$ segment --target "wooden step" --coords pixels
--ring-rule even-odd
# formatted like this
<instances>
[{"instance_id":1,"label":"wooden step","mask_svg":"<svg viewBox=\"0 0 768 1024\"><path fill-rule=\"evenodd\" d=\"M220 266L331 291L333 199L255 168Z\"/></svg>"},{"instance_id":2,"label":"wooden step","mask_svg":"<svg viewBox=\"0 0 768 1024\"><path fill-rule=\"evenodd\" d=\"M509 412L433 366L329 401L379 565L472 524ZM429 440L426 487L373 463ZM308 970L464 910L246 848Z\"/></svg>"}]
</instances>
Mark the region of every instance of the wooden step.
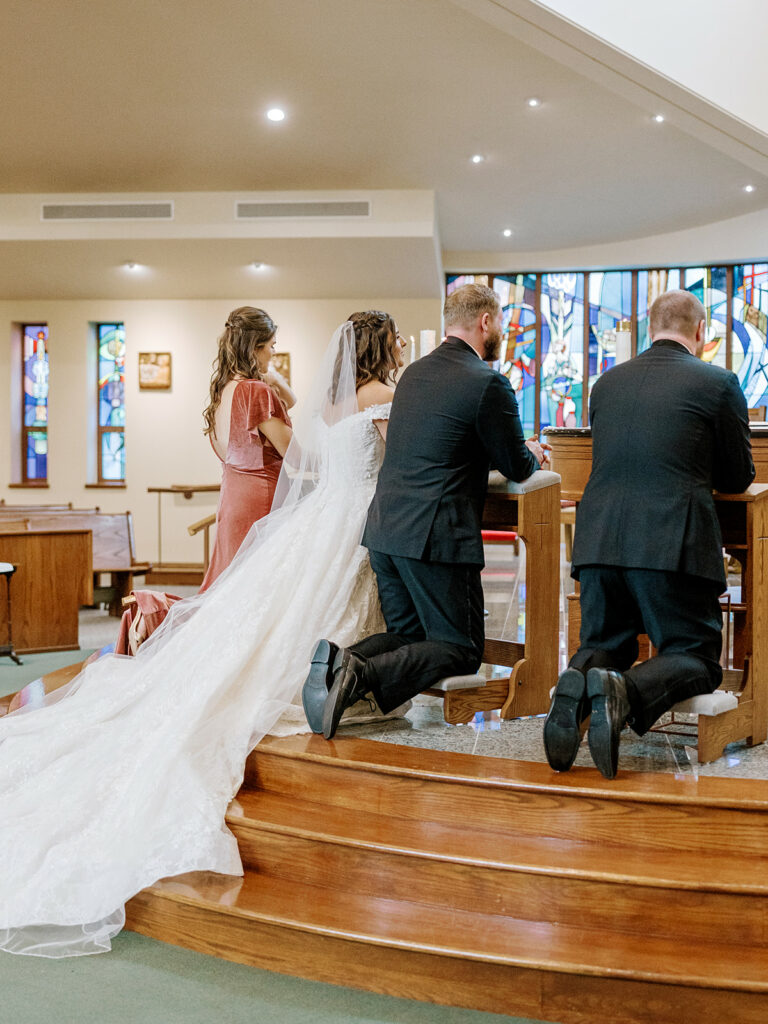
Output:
<instances>
[{"instance_id":1,"label":"wooden step","mask_svg":"<svg viewBox=\"0 0 768 1024\"><path fill-rule=\"evenodd\" d=\"M671 851L645 851L524 836L512 838L467 822L461 827L395 818L368 812L356 814L320 803L243 789L231 806L226 820L236 837L244 864L262 875L354 892L464 910L575 925L590 921L590 926L667 936L670 918L689 939L768 945L768 863L765 858L682 854Z\"/></svg>"},{"instance_id":2,"label":"wooden step","mask_svg":"<svg viewBox=\"0 0 768 1024\"><path fill-rule=\"evenodd\" d=\"M488 828L509 837L547 837L554 840L611 844L641 850L671 850L695 853L705 848L712 854L733 854L762 857L768 849L768 782L624 772L613 780L604 780L595 769L575 768L564 774L554 773L544 764L424 750L345 737L329 743L317 736L298 736L280 740L266 739L251 753L246 766L246 786L297 800L322 792L324 803L358 813L364 808L393 817L451 825L473 822L480 829Z\"/></svg>"},{"instance_id":3,"label":"wooden step","mask_svg":"<svg viewBox=\"0 0 768 1024\"><path fill-rule=\"evenodd\" d=\"M763 1024L768 1015L768 977L765 950L739 945L692 942L683 934L661 937L622 934L606 929L532 921L346 892L265 876L249 871L241 883L209 885L210 876L188 876L158 884L135 897L127 907L129 928L191 949L290 974L435 1002L575 1024L590 1021L632 1022L669 1021L715 1024L737 1019L741 1024Z\"/></svg>"}]
</instances>

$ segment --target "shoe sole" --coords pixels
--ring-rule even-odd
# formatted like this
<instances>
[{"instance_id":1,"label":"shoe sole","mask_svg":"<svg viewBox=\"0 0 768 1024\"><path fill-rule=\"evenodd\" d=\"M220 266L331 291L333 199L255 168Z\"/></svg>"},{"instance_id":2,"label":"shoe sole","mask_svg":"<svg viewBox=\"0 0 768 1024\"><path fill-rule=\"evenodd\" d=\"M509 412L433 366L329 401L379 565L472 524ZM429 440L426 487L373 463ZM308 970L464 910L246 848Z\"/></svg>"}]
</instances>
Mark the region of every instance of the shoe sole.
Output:
<instances>
[{"instance_id":1,"label":"shoe sole","mask_svg":"<svg viewBox=\"0 0 768 1024\"><path fill-rule=\"evenodd\" d=\"M592 712L588 735L588 744L591 756L597 768L606 779L614 779L618 770L619 737L614 735L610 725L606 704L607 697L601 676L594 669L587 672L587 696L591 702Z\"/></svg>"},{"instance_id":2,"label":"shoe sole","mask_svg":"<svg viewBox=\"0 0 768 1024\"><path fill-rule=\"evenodd\" d=\"M333 677L334 665L340 652L337 645L322 638L316 646L312 655L310 669L302 689L302 703L309 726L313 733L323 733L323 711Z\"/></svg>"},{"instance_id":3,"label":"shoe sole","mask_svg":"<svg viewBox=\"0 0 768 1024\"><path fill-rule=\"evenodd\" d=\"M575 669L566 669L559 678L550 711L545 722L543 735L545 751L548 762L553 770L560 772L569 770L575 761L581 742L579 707L585 694L585 679L582 673ZM567 718L565 723L560 719Z\"/></svg>"}]
</instances>

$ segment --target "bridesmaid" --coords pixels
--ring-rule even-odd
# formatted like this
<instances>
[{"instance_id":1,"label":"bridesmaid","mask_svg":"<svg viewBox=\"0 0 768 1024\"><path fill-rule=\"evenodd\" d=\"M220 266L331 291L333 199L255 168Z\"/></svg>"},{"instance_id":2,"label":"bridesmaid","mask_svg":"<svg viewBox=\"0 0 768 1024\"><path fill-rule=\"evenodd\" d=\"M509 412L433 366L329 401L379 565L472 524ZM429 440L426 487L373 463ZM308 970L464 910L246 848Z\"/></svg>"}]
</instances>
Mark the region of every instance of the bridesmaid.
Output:
<instances>
[{"instance_id":1,"label":"bridesmaid","mask_svg":"<svg viewBox=\"0 0 768 1024\"><path fill-rule=\"evenodd\" d=\"M253 523L269 513L283 457L293 436L287 410L295 404L295 396L285 381L269 364L274 351L277 327L267 313L259 308L244 306L231 311L219 341L210 390L210 401L204 412L205 432L223 465L222 481L217 516L217 528L212 557L200 591L206 590L229 565Z\"/></svg>"}]
</instances>

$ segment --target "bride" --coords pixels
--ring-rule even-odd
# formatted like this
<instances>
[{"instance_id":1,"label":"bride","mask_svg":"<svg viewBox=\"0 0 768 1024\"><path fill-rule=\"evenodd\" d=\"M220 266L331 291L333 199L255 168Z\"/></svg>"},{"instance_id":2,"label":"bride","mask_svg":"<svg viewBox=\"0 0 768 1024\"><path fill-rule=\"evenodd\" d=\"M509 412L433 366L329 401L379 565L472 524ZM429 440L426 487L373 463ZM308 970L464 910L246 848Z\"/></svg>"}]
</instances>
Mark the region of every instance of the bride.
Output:
<instances>
[{"instance_id":1,"label":"bride","mask_svg":"<svg viewBox=\"0 0 768 1024\"><path fill-rule=\"evenodd\" d=\"M396 325L385 312L356 313L335 332L319 375L317 393L286 454L272 512L254 525L233 562L206 593L175 603L164 623L132 658L105 657L88 666L73 682L49 695L42 707L24 707L0 719L0 950L51 957L103 952L124 924L124 902L160 878L197 870L243 874L236 842L224 823L225 810L241 784L246 756L265 734L307 730L298 701L316 636L331 636L343 647L383 627L375 582L360 537L382 457L394 372L402 361Z\"/></svg>"}]
</instances>

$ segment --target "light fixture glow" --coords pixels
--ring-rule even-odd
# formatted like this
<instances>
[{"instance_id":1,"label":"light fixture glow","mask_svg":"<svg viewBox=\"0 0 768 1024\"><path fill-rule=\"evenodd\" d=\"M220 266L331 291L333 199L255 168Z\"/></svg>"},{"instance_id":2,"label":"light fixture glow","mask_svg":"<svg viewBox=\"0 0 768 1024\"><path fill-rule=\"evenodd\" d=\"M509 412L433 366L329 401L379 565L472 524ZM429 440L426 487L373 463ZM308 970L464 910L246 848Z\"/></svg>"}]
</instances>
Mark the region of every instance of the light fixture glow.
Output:
<instances>
[{"instance_id":1,"label":"light fixture glow","mask_svg":"<svg viewBox=\"0 0 768 1024\"><path fill-rule=\"evenodd\" d=\"M529 97L526 102L528 107L532 108L539 107L542 101L536 97Z\"/></svg>"},{"instance_id":2,"label":"light fixture glow","mask_svg":"<svg viewBox=\"0 0 768 1024\"><path fill-rule=\"evenodd\" d=\"M136 272L142 269L141 265L134 261L126 261L123 265L126 270L130 272Z\"/></svg>"},{"instance_id":3,"label":"light fixture glow","mask_svg":"<svg viewBox=\"0 0 768 1024\"><path fill-rule=\"evenodd\" d=\"M272 108L268 110L266 115L269 120L275 122L279 122L284 120L286 115L284 110L280 108Z\"/></svg>"},{"instance_id":4,"label":"light fixture glow","mask_svg":"<svg viewBox=\"0 0 768 1024\"><path fill-rule=\"evenodd\" d=\"M250 265L253 270L259 272L263 271L267 269L267 264L263 262L259 261L253 261Z\"/></svg>"},{"instance_id":5,"label":"light fixture glow","mask_svg":"<svg viewBox=\"0 0 768 1024\"><path fill-rule=\"evenodd\" d=\"M485 156L481 154L474 154L471 158L471 162L474 164L479 164L485 161Z\"/></svg>"},{"instance_id":6,"label":"light fixture glow","mask_svg":"<svg viewBox=\"0 0 768 1024\"><path fill-rule=\"evenodd\" d=\"M509 228L503 229L503 233L504 237L510 237L512 234L512 230Z\"/></svg>"},{"instance_id":7,"label":"light fixture glow","mask_svg":"<svg viewBox=\"0 0 768 1024\"><path fill-rule=\"evenodd\" d=\"M744 186L743 190L748 193L754 192L755 188L753 185L749 184Z\"/></svg>"},{"instance_id":8,"label":"light fixture glow","mask_svg":"<svg viewBox=\"0 0 768 1024\"><path fill-rule=\"evenodd\" d=\"M663 123L665 120L665 116L661 114L656 114L653 116L653 120L657 123Z\"/></svg>"}]
</instances>

